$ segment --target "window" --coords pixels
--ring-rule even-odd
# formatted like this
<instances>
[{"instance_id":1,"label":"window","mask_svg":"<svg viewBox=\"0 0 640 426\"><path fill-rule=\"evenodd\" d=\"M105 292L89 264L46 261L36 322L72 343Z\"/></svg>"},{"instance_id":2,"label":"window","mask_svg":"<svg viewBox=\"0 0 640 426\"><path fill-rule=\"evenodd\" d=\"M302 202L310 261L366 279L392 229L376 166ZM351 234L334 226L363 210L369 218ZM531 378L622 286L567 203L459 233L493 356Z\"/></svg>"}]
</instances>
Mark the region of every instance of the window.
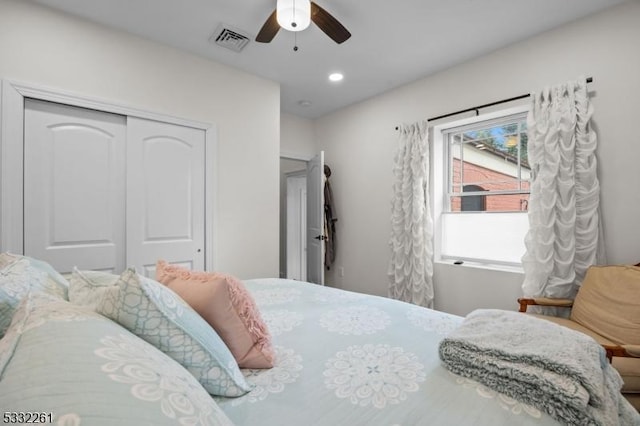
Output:
<instances>
[{"instance_id":1,"label":"window","mask_svg":"<svg viewBox=\"0 0 640 426\"><path fill-rule=\"evenodd\" d=\"M488 264L520 265L525 250L524 237L528 229L527 211L530 185L530 171L527 154L526 108L520 107L436 126L434 132L434 206L436 222L436 256L442 260L465 260Z\"/></svg>"},{"instance_id":2,"label":"window","mask_svg":"<svg viewBox=\"0 0 640 426\"><path fill-rule=\"evenodd\" d=\"M527 146L526 117L523 113L511 117L447 129L444 133L447 154L448 178L448 211L471 211L473 207L478 207L478 211L500 212L525 210L528 202L530 170L527 159Z\"/></svg>"}]
</instances>

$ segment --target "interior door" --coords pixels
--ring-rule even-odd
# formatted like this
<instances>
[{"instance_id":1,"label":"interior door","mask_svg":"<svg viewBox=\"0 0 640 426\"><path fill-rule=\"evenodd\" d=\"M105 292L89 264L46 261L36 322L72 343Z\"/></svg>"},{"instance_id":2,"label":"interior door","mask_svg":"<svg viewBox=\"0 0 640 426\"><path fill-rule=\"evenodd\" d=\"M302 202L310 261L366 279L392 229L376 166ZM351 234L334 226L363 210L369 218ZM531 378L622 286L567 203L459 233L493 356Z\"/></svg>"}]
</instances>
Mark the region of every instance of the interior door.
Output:
<instances>
[{"instance_id":1,"label":"interior door","mask_svg":"<svg viewBox=\"0 0 640 426\"><path fill-rule=\"evenodd\" d=\"M287 220L286 241L286 278L302 281L307 281L307 234L306 236L307 228L306 224L307 218L307 190L306 171L301 171L287 175L286 180L286 216Z\"/></svg>"},{"instance_id":2,"label":"interior door","mask_svg":"<svg viewBox=\"0 0 640 426\"><path fill-rule=\"evenodd\" d=\"M70 272L74 266L84 269L102 270L119 273L125 266L124 242L125 238L125 172L126 118L118 115L43 101L25 99L24 124L24 251L26 255L47 261L56 269L63 273Z\"/></svg>"},{"instance_id":3,"label":"interior door","mask_svg":"<svg viewBox=\"0 0 640 426\"><path fill-rule=\"evenodd\" d=\"M139 273L155 277L155 264L159 258L191 269L204 270L205 253L205 135L203 130L138 118L129 117L127 125L127 260L130 265L135 265Z\"/></svg>"},{"instance_id":4,"label":"interior door","mask_svg":"<svg viewBox=\"0 0 640 426\"><path fill-rule=\"evenodd\" d=\"M307 169L307 281L319 284L324 284L324 204L324 152L322 151L308 162Z\"/></svg>"}]
</instances>

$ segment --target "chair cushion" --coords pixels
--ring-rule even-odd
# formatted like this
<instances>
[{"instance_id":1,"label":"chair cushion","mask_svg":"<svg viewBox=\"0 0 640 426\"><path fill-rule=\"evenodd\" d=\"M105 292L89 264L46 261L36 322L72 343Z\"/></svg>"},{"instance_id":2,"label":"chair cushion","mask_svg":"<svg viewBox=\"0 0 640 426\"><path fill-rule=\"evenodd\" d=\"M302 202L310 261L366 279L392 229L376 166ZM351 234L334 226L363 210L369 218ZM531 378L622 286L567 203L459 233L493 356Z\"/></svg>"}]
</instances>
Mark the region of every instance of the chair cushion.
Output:
<instances>
[{"instance_id":1,"label":"chair cushion","mask_svg":"<svg viewBox=\"0 0 640 426\"><path fill-rule=\"evenodd\" d=\"M572 320L571 319L551 316L547 316L542 314L536 314L526 313L529 315L534 316L538 318L544 319L566 327L590 336L600 344L603 345L616 345L616 343L612 341L607 339L591 330Z\"/></svg>"},{"instance_id":2,"label":"chair cushion","mask_svg":"<svg viewBox=\"0 0 640 426\"><path fill-rule=\"evenodd\" d=\"M624 382L622 390L623 393L637 393L640 397L640 358L633 358L613 357L612 364L620 374Z\"/></svg>"},{"instance_id":3,"label":"chair cushion","mask_svg":"<svg viewBox=\"0 0 640 426\"><path fill-rule=\"evenodd\" d=\"M618 265L614 266L591 266L588 271L575 299L570 318L574 321L617 344L640 344L640 293L640 267Z\"/></svg>"},{"instance_id":4,"label":"chair cushion","mask_svg":"<svg viewBox=\"0 0 640 426\"><path fill-rule=\"evenodd\" d=\"M640 358L629 358L613 357L612 364L620 374L624 382L622 392L627 393L640 393ZM544 319L569 328L583 333L593 338L601 345L614 345L617 344L599 335L593 331L569 319L535 314L527 314L539 318Z\"/></svg>"}]
</instances>

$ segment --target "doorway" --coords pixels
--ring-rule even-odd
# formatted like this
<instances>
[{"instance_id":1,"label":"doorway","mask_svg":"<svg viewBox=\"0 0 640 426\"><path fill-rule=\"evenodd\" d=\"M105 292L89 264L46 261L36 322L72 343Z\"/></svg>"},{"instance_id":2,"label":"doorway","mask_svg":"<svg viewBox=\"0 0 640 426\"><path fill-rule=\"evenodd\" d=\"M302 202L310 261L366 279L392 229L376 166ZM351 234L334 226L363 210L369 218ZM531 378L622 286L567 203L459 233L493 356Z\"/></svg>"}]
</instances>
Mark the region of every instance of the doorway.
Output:
<instances>
[{"instance_id":1,"label":"doorway","mask_svg":"<svg viewBox=\"0 0 640 426\"><path fill-rule=\"evenodd\" d=\"M306 280L306 173L308 161L281 157L280 162L280 266L280 277L301 280ZM298 232L296 237L294 232L288 232L289 228L298 228L297 224L302 221L300 217L292 216L301 211L305 213L303 225L305 232ZM289 256L295 259L304 258L304 268L303 273L293 273L296 269L299 270L302 260L289 268ZM288 193L294 190L299 191L304 187L304 193L292 194L291 201L288 203ZM288 181L291 186L288 191ZM287 237L291 233L291 240Z\"/></svg>"},{"instance_id":2,"label":"doorway","mask_svg":"<svg viewBox=\"0 0 640 426\"><path fill-rule=\"evenodd\" d=\"M320 152L308 161L281 157L280 200L280 277L305 281L324 285L325 237L324 208L324 151Z\"/></svg>"},{"instance_id":3,"label":"doorway","mask_svg":"<svg viewBox=\"0 0 640 426\"><path fill-rule=\"evenodd\" d=\"M303 281L307 281L307 180L306 171L297 171L287 174L286 181L286 219L287 223L286 232L286 277L292 279Z\"/></svg>"}]
</instances>

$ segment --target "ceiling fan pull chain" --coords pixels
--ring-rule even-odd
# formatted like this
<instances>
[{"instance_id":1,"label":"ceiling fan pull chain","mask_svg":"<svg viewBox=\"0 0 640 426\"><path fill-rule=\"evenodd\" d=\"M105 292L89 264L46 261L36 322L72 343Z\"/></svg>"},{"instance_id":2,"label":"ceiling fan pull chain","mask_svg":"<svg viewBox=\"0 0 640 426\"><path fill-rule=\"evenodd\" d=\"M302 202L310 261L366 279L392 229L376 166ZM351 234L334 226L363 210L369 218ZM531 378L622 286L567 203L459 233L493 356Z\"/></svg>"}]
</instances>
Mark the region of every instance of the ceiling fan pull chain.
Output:
<instances>
[{"instance_id":1,"label":"ceiling fan pull chain","mask_svg":"<svg viewBox=\"0 0 640 426\"><path fill-rule=\"evenodd\" d=\"M293 0L293 7L291 10L292 17L292 21L291 25L294 29L295 28L297 27L296 18L296 10L297 10L296 6L296 2L297 1Z\"/></svg>"},{"instance_id":2,"label":"ceiling fan pull chain","mask_svg":"<svg viewBox=\"0 0 640 426\"><path fill-rule=\"evenodd\" d=\"M297 40L297 32L294 32L294 44L293 51L296 52L298 51Z\"/></svg>"}]
</instances>

